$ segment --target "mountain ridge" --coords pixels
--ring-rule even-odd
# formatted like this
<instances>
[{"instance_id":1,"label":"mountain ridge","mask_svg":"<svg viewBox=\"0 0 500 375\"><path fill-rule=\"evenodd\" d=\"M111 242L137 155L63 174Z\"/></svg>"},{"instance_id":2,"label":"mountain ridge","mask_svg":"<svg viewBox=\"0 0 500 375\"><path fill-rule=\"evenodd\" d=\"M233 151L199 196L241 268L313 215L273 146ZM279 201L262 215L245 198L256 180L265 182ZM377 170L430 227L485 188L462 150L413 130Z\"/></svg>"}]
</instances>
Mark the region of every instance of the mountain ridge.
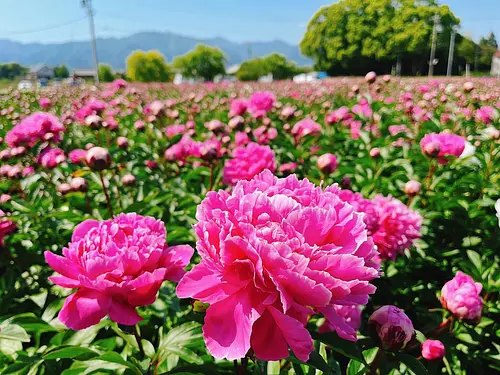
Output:
<instances>
[{"instance_id":1,"label":"mountain ridge","mask_svg":"<svg viewBox=\"0 0 500 375\"><path fill-rule=\"evenodd\" d=\"M249 58L250 48L252 57L264 56L274 52L283 54L299 65L310 65L312 61L301 55L297 45L293 45L280 40L241 43L231 41L223 37L199 38L168 32L143 31L124 37L109 37L96 39L99 62L111 65L115 69L124 69L127 56L133 51L138 49L145 50L155 49L164 54L169 62L175 57L183 54L194 48L199 43L220 47L228 57L227 66L238 64ZM0 63L15 62L30 66L43 63L52 66L64 64L71 68L92 68L92 60L91 47L89 41L75 41L56 43L24 43L0 38Z\"/></svg>"}]
</instances>

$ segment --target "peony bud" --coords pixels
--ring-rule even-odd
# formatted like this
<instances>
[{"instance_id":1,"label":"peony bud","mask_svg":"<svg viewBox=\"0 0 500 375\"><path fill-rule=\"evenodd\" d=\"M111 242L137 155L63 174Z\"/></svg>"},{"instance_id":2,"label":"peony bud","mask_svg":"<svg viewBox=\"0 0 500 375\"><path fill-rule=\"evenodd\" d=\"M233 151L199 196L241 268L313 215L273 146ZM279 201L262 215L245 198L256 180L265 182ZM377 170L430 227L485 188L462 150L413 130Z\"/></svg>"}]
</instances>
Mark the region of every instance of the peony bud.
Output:
<instances>
[{"instance_id":1,"label":"peony bud","mask_svg":"<svg viewBox=\"0 0 500 375\"><path fill-rule=\"evenodd\" d=\"M368 324L375 334L375 338L379 341L383 349L390 351L396 351L404 348L406 345L416 334L412 323L406 314L400 309L391 305L386 305L378 309L370 316Z\"/></svg>"},{"instance_id":2,"label":"peony bud","mask_svg":"<svg viewBox=\"0 0 500 375\"><path fill-rule=\"evenodd\" d=\"M96 115L90 115L85 118L85 124L91 128L95 128L99 127L102 123L103 120L100 116Z\"/></svg>"},{"instance_id":3,"label":"peony bud","mask_svg":"<svg viewBox=\"0 0 500 375\"><path fill-rule=\"evenodd\" d=\"M351 189L351 180L350 178L345 176L345 177L342 178L340 185L342 189Z\"/></svg>"},{"instance_id":4,"label":"peony bud","mask_svg":"<svg viewBox=\"0 0 500 375\"><path fill-rule=\"evenodd\" d=\"M441 302L442 306L454 314L458 319L467 321L473 324L479 322L482 312L483 304L479 295L482 289L482 284L474 281L470 276L459 271L454 278L446 283L443 287L441 293Z\"/></svg>"},{"instance_id":5,"label":"peony bud","mask_svg":"<svg viewBox=\"0 0 500 375\"><path fill-rule=\"evenodd\" d=\"M87 151L86 155L85 160L89 167L95 170L100 171L107 169L111 166L112 159L110 154L108 150L104 148L100 147L94 147Z\"/></svg>"},{"instance_id":6,"label":"peony bud","mask_svg":"<svg viewBox=\"0 0 500 375\"><path fill-rule=\"evenodd\" d=\"M431 142L427 144L426 144L423 149L425 155L429 157L434 158L438 156L440 152L440 144L437 142Z\"/></svg>"},{"instance_id":7,"label":"peony bud","mask_svg":"<svg viewBox=\"0 0 500 375\"><path fill-rule=\"evenodd\" d=\"M71 192L72 190L71 186L67 183L62 183L64 184L60 184L57 188L57 190L61 195L65 195Z\"/></svg>"},{"instance_id":8,"label":"peony bud","mask_svg":"<svg viewBox=\"0 0 500 375\"><path fill-rule=\"evenodd\" d=\"M206 161L210 161L216 159L218 156L218 150L216 146L212 145L202 145L200 148L200 158Z\"/></svg>"},{"instance_id":9,"label":"peony bud","mask_svg":"<svg viewBox=\"0 0 500 375\"><path fill-rule=\"evenodd\" d=\"M445 348L442 342L438 340L426 340L422 345L422 357L428 360L435 360L442 359L445 355Z\"/></svg>"},{"instance_id":10,"label":"peony bud","mask_svg":"<svg viewBox=\"0 0 500 375\"><path fill-rule=\"evenodd\" d=\"M328 175L329 174L333 173L337 168L337 160L335 155L328 153L320 156L317 161L317 166L320 171Z\"/></svg>"},{"instance_id":11,"label":"peony bud","mask_svg":"<svg viewBox=\"0 0 500 375\"><path fill-rule=\"evenodd\" d=\"M407 195L412 196L418 195L421 189L421 184L420 182L413 180L411 180L407 182L404 187L404 191Z\"/></svg>"},{"instance_id":12,"label":"peony bud","mask_svg":"<svg viewBox=\"0 0 500 375\"><path fill-rule=\"evenodd\" d=\"M0 151L0 160L5 161L10 159L11 157L11 151L9 149L5 149Z\"/></svg>"},{"instance_id":13,"label":"peony bud","mask_svg":"<svg viewBox=\"0 0 500 375\"><path fill-rule=\"evenodd\" d=\"M122 148L123 149L127 148L129 146L128 139L126 137L120 136L119 138L118 136L117 143L118 147Z\"/></svg>"},{"instance_id":14,"label":"peony bud","mask_svg":"<svg viewBox=\"0 0 500 375\"><path fill-rule=\"evenodd\" d=\"M380 149L378 148L372 148L369 153L370 157L375 158L379 158L380 156Z\"/></svg>"},{"instance_id":15,"label":"peony bud","mask_svg":"<svg viewBox=\"0 0 500 375\"><path fill-rule=\"evenodd\" d=\"M70 183L72 190L80 192L87 192L88 190L88 184L87 180L81 177L76 177L72 179Z\"/></svg>"},{"instance_id":16,"label":"peony bud","mask_svg":"<svg viewBox=\"0 0 500 375\"><path fill-rule=\"evenodd\" d=\"M136 179L134 175L130 174L127 174L122 177L121 181L123 185L133 185L136 181Z\"/></svg>"},{"instance_id":17,"label":"peony bud","mask_svg":"<svg viewBox=\"0 0 500 375\"><path fill-rule=\"evenodd\" d=\"M244 118L241 116L236 116L230 119L228 124L231 129L236 130L243 130L245 122Z\"/></svg>"},{"instance_id":18,"label":"peony bud","mask_svg":"<svg viewBox=\"0 0 500 375\"><path fill-rule=\"evenodd\" d=\"M140 120L137 120L134 124L134 128L139 131L143 130L145 128L145 124L144 121Z\"/></svg>"},{"instance_id":19,"label":"peony bud","mask_svg":"<svg viewBox=\"0 0 500 375\"><path fill-rule=\"evenodd\" d=\"M371 71L365 75L365 81L370 84L374 83L376 80L377 76L375 72Z\"/></svg>"},{"instance_id":20,"label":"peony bud","mask_svg":"<svg viewBox=\"0 0 500 375\"><path fill-rule=\"evenodd\" d=\"M463 87L465 92L469 92L473 91L474 87L474 83L469 81L463 84Z\"/></svg>"},{"instance_id":21,"label":"peony bud","mask_svg":"<svg viewBox=\"0 0 500 375\"><path fill-rule=\"evenodd\" d=\"M391 76L388 74L387 74L383 76L383 80L386 84L387 83L391 81Z\"/></svg>"}]
</instances>

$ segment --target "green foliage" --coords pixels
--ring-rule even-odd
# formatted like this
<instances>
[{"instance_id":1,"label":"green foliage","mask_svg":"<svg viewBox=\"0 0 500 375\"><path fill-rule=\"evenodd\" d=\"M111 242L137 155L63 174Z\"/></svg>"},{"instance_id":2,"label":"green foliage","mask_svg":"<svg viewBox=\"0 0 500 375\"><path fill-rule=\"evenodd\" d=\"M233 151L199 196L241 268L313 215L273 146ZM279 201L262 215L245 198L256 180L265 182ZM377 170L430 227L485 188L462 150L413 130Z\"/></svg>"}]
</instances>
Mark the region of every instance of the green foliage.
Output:
<instances>
[{"instance_id":1,"label":"green foliage","mask_svg":"<svg viewBox=\"0 0 500 375\"><path fill-rule=\"evenodd\" d=\"M242 81L253 81L268 74L272 74L274 80L278 80L289 79L300 72L307 70L307 68L303 68L299 69L293 62L288 60L285 56L277 53L274 53L270 55L262 58L257 58L243 62L236 73L237 78Z\"/></svg>"},{"instance_id":2,"label":"green foliage","mask_svg":"<svg viewBox=\"0 0 500 375\"><path fill-rule=\"evenodd\" d=\"M144 82L168 82L172 80L173 76L171 69L167 64L166 59L160 52L153 50L148 52L140 51L135 51L130 54L127 59L127 68L126 66L127 77L133 81Z\"/></svg>"},{"instance_id":3,"label":"green foliage","mask_svg":"<svg viewBox=\"0 0 500 375\"><path fill-rule=\"evenodd\" d=\"M451 28L459 22L447 6L438 6L433 1L401 0L342 0L332 5L323 7L313 16L308 25L307 30L300 44L302 53L314 59L317 69L332 72L346 72L350 74L363 73L378 65L374 62L387 62L379 66L390 66L398 56L402 58L417 57L423 53L427 54L435 15L439 15L444 34L449 34Z\"/></svg>"},{"instance_id":4,"label":"green foliage","mask_svg":"<svg viewBox=\"0 0 500 375\"><path fill-rule=\"evenodd\" d=\"M207 46L208 45L199 44L191 51L182 56L176 57L173 61L173 66L180 71L185 77L192 78L201 78L207 81L212 81L216 76L225 74L225 64L226 58L223 52L219 48Z\"/></svg>"},{"instance_id":5,"label":"green foliage","mask_svg":"<svg viewBox=\"0 0 500 375\"><path fill-rule=\"evenodd\" d=\"M17 63L9 63L5 64L0 64L0 79L4 79L13 80L19 77L26 75L29 71L29 69Z\"/></svg>"},{"instance_id":6,"label":"green foliage","mask_svg":"<svg viewBox=\"0 0 500 375\"><path fill-rule=\"evenodd\" d=\"M479 62L482 66L487 67L491 66L492 59L494 55L498 48L498 44L495 36L493 33L489 33L489 34L485 39L484 37L480 39L479 44L480 53L479 56Z\"/></svg>"},{"instance_id":7,"label":"green foliage","mask_svg":"<svg viewBox=\"0 0 500 375\"><path fill-rule=\"evenodd\" d=\"M478 47L474 42L473 40L467 37L463 37L460 43L458 44L457 49L457 56L462 57L468 65L469 64L473 64L477 53L477 47Z\"/></svg>"},{"instance_id":8,"label":"green foliage","mask_svg":"<svg viewBox=\"0 0 500 375\"><path fill-rule=\"evenodd\" d=\"M111 66L104 64L99 64L98 74L99 76L99 80L102 82L111 82L113 81L115 77L112 69Z\"/></svg>"},{"instance_id":9,"label":"green foliage","mask_svg":"<svg viewBox=\"0 0 500 375\"><path fill-rule=\"evenodd\" d=\"M60 79L68 78L70 73L69 72L68 67L67 69L66 65L59 65L61 66L56 66L54 69L54 74L56 78L62 78Z\"/></svg>"},{"instance_id":10,"label":"green foliage","mask_svg":"<svg viewBox=\"0 0 500 375\"><path fill-rule=\"evenodd\" d=\"M258 80L258 78L263 76L267 74L266 66L264 60L261 58L255 58L255 59L244 61L240 66L236 73L236 77L241 81L253 81Z\"/></svg>"}]
</instances>

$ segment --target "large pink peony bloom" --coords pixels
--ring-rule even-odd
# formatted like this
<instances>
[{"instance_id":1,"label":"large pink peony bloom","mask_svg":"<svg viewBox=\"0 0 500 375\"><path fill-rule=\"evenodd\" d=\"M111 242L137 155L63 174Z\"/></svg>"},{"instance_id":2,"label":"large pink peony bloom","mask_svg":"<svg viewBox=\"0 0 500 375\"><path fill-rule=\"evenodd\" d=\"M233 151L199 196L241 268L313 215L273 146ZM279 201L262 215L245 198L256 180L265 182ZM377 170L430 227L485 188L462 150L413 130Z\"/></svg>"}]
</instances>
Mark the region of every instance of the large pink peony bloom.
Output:
<instances>
[{"instance_id":1,"label":"large pink peony bloom","mask_svg":"<svg viewBox=\"0 0 500 375\"><path fill-rule=\"evenodd\" d=\"M255 118L262 118L268 112L272 109L275 101L275 96L271 92L266 91L262 92L254 92L251 97L248 104L248 112Z\"/></svg>"},{"instance_id":2,"label":"large pink peony bloom","mask_svg":"<svg viewBox=\"0 0 500 375\"><path fill-rule=\"evenodd\" d=\"M12 221L11 220L4 217L5 213L1 210L0 211L0 246L3 247L4 245L4 239L7 234L11 233L16 230L16 224Z\"/></svg>"},{"instance_id":3,"label":"large pink peony bloom","mask_svg":"<svg viewBox=\"0 0 500 375\"><path fill-rule=\"evenodd\" d=\"M226 161L223 172L223 180L225 184L235 185L240 180L249 180L267 168L273 173L276 169L276 163L274 153L269 146L262 146L253 142L245 146L236 148L233 152L232 156L233 158Z\"/></svg>"},{"instance_id":4,"label":"large pink peony bloom","mask_svg":"<svg viewBox=\"0 0 500 375\"><path fill-rule=\"evenodd\" d=\"M233 99L231 102L230 112L229 113L229 117L240 116L244 114L247 110L248 104L247 100L243 99Z\"/></svg>"},{"instance_id":5,"label":"large pink peony bloom","mask_svg":"<svg viewBox=\"0 0 500 375\"><path fill-rule=\"evenodd\" d=\"M481 317L483 305L482 301L479 295L482 289L482 284L474 281L470 276L459 271L454 278L446 283L443 287L441 293L441 302L444 308L448 309L450 311L459 319L469 321L472 323L478 322Z\"/></svg>"},{"instance_id":6,"label":"large pink peony bloom","mask_svg":"<svg viewBox=\"0 0 500 375\"><path fill-rule=\"evenodd\" d=\"M46 261L59 275L50 277L51 282L66 288L76 288L76 292L67 298L59 315L60 321L70 328L80 330L96 324L107 315L115 322L126 325L133 325L142 319L134 309L138 306L153 304L163 280L177 281L185 274L183 269L188 263L194 251L188 246L166 247L166 230L162 221L132 213L116 215L113 219L100 222L93 220L86 220L75 228L69 247L63 249L63 257L48 251L44 252Z\"/></svg>"},{"instance_id":7,"label":"large pink peony bloom","mask_svg":"<svg viewBox=\"0 0 500 375\"><path fill-rule=\"evenodd\" d=\"M210 192L197 209L198 224L193 227L198 237L197 249L202 261L183 277L177 288L179 298L191 297L210 304L205 317L204 338L209 351L217 358L235 359L244 357L251 347L257 357L264 360L276 360L288 357L288 346L298 358L305 361L314 348L312 339L305 326L309 315L319 312L324 315L340 336L349 340L356 340L356 331L337 310L335 305L367 304L369 294L374 293L375 287L369 282L378 276L377 266L373 261L376 252L360 215L338 197L338 186L331 186L323 190L306 180L300 180L294 175L279 179L269 171L264 171L250 181L239 181L230 194L224 191Z\"/></svg>"},{"instance_id":8,"label":"large pink peony bloom","mask_svg":"<svg viewBox=\"0 0 500 375\"><path fill-rule=\"evenodd\" d=\"M453 134L447 133L433 133L425 135L421 140L420 145L422 150L425 154L428 149L426 146L430 144L437 146L437 156L439 164L446 165L449 161L447 156L454 156L459 157L462 153L465 147L465 139L461 136Z\"/></svg>"},{"instance_id":9,"label":"large pink peony bloom","mask_svg":"<svg viewBox=\"0 0 500 375\"><path fill-rule=\"evenodd\" d=\"M333 307L338 315L340 315L345 321L356 333L359 329L361 324L361 309L359 305L334 305ZM335 326L331 324L327 319L324 324L320 327L319 332L335 331L336 330Z\"/></svg>"},{"instance_id":10,"label":"large pink peony bloom","mask_svg":"<svg viewBox=\"0 0 500 375\"><path fill-rule=\"evenodd\" d=\"M303 119L295 124L291 131L292 134L299 139L308 135L320 135L321 133L321 125L317 123L310 119Z\"/></svg>"},{"instance_id":11,"label":"large pink peony bloom","mask_svg":"<svg viewBox=\"0 0 500 375\"><path fill-rule=\"evenodd\" d=\"M62 138L62 134L65 130L64 126L57 117L51 114L43 112L37 112L27 117L8 132L5 138L6 143L11 147L25 146L32 147L38 142L46 140L50 140L53 142L59 142Z\"/></svg>"},{"instance_id":12,"label":"large pink peony bloom","mask_svg":"<svg viewBox=\"0 0 500 375\"><path fill-rule=\"evenodd\" d=\"M47 147L38 155L37 163L42 166L50 169L54 168L65 161L66 157L64 151L59 148L55 148Z\"/></svg>"},{"instance_id":13,"label":"large pink peony bloom","mask_svg":"<svg viewBox=\"0 0 500 375\"><path fill-rule=\"evenodd\" d=\"M352 205L357 212L364 213L363 219L367 227L368 232L372 237L374 242L377 246L381 258L394 260L399 253L412 246L414 240L420 237L420 230L422 219L420 214L411 210L404 204L395 198L378 195L372 200L364 199L361 194L352 192L348 190L341 190L339 194L342 200Z\"/></svg>"}]
</instances>

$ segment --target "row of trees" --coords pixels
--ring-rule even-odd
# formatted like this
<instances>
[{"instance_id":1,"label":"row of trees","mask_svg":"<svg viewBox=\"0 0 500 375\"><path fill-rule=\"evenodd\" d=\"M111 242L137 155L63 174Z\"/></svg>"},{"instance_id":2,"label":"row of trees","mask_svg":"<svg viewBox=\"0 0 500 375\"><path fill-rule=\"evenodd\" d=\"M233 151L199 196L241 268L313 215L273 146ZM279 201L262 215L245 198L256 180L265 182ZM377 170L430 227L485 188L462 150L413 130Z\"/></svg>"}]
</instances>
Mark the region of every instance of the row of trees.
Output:
<instances>
[{"instance_id":1,"label":"row of trees","mask_svg":"<svg viewBox=\"0 0 500 375\"><path fill-rule=\"evenodd\" d=\"M279 80L288 79L300 73L307 71L307 68L298 67L295 63L289 60L283 55L276 53L274 53L266 57L260 58L256 58L243 62L236 73L237 78L242 81L247 81L256 80L260 77L270 74L272 74L273 78Z\"/></svg>"},{"instance_id":2,"label":"row of trees","mask_svg":"<svg viewBox=\"0 0 500 375\"><path fill-rule=\"evenodd\" d=\"M316 69L326 71L331 75L348 74L362 74L369 70L376 70L380 72L390 72L399 59L403 68L403 74L425 74L428 68L429 52L433 29L436 23L438 31L436 58L440 61L435 69L436 74L443 74L446 70L446 64L451 34L459 24L459 20L446 5L440 5L434 0L342 0L332 5L323 7L311 18L300 46L302 53L314 60ZM467 63L476 63L476 68L485 68L490 66L492 55L497 47L493 35L484 39L477 45L469 38L457 34L457 41L456 68Z\"/></svg>"},{"instance_id":3,"label":"row of trees","mask_svg":"<svg viewBox=\"0 0 500 375\"><path fill-rule=\"evenodd\" d=\"M29 69L17 63L8 63L6 64L0 64L0 79L13 80L17 78L25 75L28 73Z\"/></svg>"}]
</instances>

